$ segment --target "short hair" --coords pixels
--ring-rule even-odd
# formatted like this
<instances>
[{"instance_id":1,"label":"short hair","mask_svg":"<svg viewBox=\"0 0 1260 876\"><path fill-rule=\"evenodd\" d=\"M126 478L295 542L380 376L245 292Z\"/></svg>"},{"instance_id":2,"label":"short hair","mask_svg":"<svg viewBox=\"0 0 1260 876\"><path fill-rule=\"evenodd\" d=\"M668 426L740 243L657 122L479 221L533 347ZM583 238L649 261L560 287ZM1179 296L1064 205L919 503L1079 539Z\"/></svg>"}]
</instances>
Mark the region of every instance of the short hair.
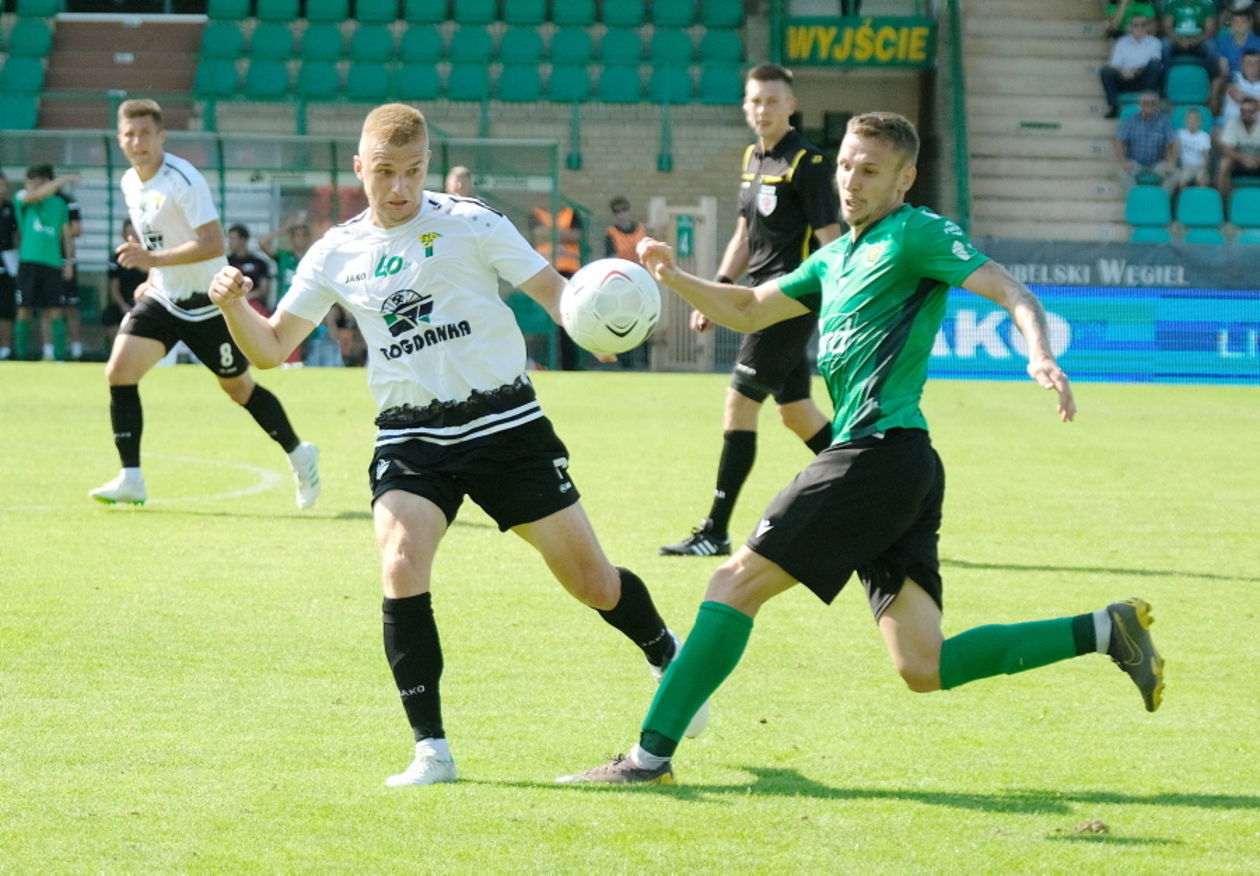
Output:
<instances>
[{"instance_id":1,"label":"short hair","mask_svg":"<svg viewBox=\"0 0 1260 876\"><path fill-rule=\"evenodd\" d=\"M621 209L629 210L631 204L625 196L616 196L609 202L609 207L611 211L615 212Z\"/></svg>"},{"instance_id":2,"label":"short hair","mask_svg":"<svg viewBox=\"0 0 1260 876\"><path fill-rule=\"evenodd\" d=\"M244 240L248 240L250 237L250 233L248 229L244 224L237 223L230 226L228 230L229 233L236 233Z\"/></svg>"},{"instance_id":3,"label":"short hair","mask_svg":"<svg viewBox=\"0 0 1260 876\"><path fill-rule=\"evenodd\" d=\"M159 128L163 127L163 112L161 106L155 100L140 98L126 100L119 105L117 117L119 123L131 119L143 117L151 117Z\"/></svg>"},{"instance_id":4,"label":"short hair","mask_svg":"<svg viewBox=\"0 0 1260 876\"><path fill-rule=\"evenodd\" d=\"M792 89L794 79L792 71L780 65L769 63L756 66L748 71L745 78L745 82L752 81L768 82L777 81L783 82Z\"/></svg>"},{"instance_id":5,"label":"short hair","mask_svg":"<svg viewBox=\"0 0 1260 876\"><path fill-rule=\"evenodd\" d=\"M900 114L889 112L870 112L853 116L849 121L846 128L846 134L883 140L904 156L908 164L915 164L919 155L920 141L916 129L911 121Z\"/></svg>"},{"instance_id":6,"label":"short hair","mask_svg":"<svg viewBox=\"0 0 1260 876\"><path fill-rule=\"evenodd\" d=\"M425 118L419 110L402 103L392 103L377 107L368 114L363 124L362 138L370 137L380 142L395 146L407 145L418 140L427 141L428 136Z\"/></svg>"},{"instance_id":7,"label":"short hair","mask_svg":"<svg viewBox=\"0 0 1260 876\"><path fill-rule=\"evenodd\" d=\"M26 179L42 179L51 180L55 178L55 174L52 165L44 163L29 166L26 171L25 176Z\"/></svg>"}]
</instances>

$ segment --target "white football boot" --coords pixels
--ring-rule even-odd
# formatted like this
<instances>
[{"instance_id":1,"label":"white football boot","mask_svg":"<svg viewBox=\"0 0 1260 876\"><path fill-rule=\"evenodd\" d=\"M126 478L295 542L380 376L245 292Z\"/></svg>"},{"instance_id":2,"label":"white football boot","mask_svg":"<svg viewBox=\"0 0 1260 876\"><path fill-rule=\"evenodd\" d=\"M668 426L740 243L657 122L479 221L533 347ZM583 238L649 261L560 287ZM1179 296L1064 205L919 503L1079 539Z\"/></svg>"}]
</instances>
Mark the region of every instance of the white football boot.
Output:
<instances>
[{"instance_id":1,"label":"white football boot","mask_svg":"<svg viewBox=\"0 0 1260 876\"><path fill-rule=\"evenodd\" d=\"M297 448L287 456L296 482L296 504L299 509L307 509L313 505L320 494L321 486L318 469L319 449L309 442L301 442Z\"/></svg>"},{"instance_id":2,"label":"white football boot","mask_svg":"<svg viewBox=\"0 0 1260 876\"><path fill-rule=\"evenodd\" d=\"M705 702L693 717L685 731L685 736L693 738L701 734L708 724L710 717L710 706L707 700ZM661 666L655 666L649 662L649 669L658 682L662 679L670 661L668 660ZM668 632L675 644L674 656L681 652L683 643L674 631L670 630Z\"/></svg>"},{"instance_id":3,"label":"white football boot","mask_svg":"<svg viewBox=\"0 0 1260 876\"><path fill-rule=\"evenodd\" d=\"M416 743L414 761L401 773L390 776L384 781L388 787L416 786L455 782L457 778L457 771L446 739L425 738Z\"/></svg>"},{"instance_id":4,"label":"white football boot","mask_svg":"<svg viewBox=\"0 0 1260 876\"><path fill-rule=\"evenodd\" d=\"M97 501L107 504L121 504L143 505L147 500L147 492L142 474L138 468L122 470L116 478L89 492L89 497Z\"/></svg>"}]
</instances>

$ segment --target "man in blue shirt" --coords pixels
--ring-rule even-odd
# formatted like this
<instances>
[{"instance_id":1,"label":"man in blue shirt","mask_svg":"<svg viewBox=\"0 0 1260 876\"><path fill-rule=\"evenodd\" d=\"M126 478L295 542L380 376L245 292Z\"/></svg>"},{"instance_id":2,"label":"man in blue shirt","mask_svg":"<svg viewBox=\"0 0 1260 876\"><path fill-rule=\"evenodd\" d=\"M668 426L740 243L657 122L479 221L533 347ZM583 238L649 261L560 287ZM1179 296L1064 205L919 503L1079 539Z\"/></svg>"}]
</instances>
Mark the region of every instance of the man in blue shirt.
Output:
<instances>
[{"instance_id":1,"label":"man in blue shirt","mask_svg":"<svg viewBox=\"0 0 1260 876\"><path fill-rule=\"evenodd\" d=\"M1139 112L1123 120L1119 125L1114 144L1122 181L1127 188L1133 186L1140 174L1153 174L1161 185L1170 190L1174 182L1176 140L1168 116L1160 111L1158 94L1152 91L1143 92L1139 100Z\"/></svg>"}]
</instances>

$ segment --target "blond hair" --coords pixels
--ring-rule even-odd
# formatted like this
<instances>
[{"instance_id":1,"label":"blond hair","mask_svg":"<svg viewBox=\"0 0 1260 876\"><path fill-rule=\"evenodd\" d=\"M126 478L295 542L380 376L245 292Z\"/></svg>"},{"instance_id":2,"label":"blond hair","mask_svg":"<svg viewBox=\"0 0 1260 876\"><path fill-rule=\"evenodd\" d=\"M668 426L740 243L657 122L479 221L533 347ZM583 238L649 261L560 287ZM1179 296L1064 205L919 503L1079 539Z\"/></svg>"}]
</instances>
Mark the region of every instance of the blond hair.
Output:
<instances>
[{"instance_id":1,"label":"blond hair","mask_svg":"<svg viewBox=\"0 0 1260 876\"><path fill-rule=\"evenodd\" d=\"M404 146L420 140L427 141L427 127L424 115L418 110L402 103L391 103L374 108L366 117L362 131L361 142L370 139L392 146Z\"/></svg>"},{"instance_id":2,"label":"blond hair","mask_svg":"<svg viewBox=\"0 0 1260 876\"><path fill-rule=\"evenodd\" d=\"M150 99L129 99L121 103L118 108L117 119L120 124L126 120L143 117L151 117L159 128L163 127L163 114L161 106L155 101Z\"/></svg>"},{"instance_id":3,"label":"blond hair","mask_svg":"<svg viewBox=\"0 0 1260 876\"><path fill-rule=\"evenodd\" d=\"M906 164L913 165L917 162L920 146L919 136L912 122L900 114L888 112L869 112L854 116L849 121L846 128L846 134L883 140L904 156Z\"/></svg>"}]
</instances>

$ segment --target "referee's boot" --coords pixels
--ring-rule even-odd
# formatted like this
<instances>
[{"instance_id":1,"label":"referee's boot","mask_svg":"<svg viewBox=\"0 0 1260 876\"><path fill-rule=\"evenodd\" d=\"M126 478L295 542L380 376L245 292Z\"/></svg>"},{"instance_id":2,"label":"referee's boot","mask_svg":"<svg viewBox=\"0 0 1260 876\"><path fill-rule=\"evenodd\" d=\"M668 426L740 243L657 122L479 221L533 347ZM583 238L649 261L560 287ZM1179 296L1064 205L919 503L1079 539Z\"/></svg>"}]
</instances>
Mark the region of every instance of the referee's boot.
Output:
<instances>
[{"instance_id":1,"label":"referee's boot","mask_svg":"<svg viewBox=\"0 0 1260 876\"><path fill-rule=\"evenodd\" d=\"M1142 694L1146 711L1155 712L1161 703L1164 686L1163 672L1164 661L1155 648L1148 630L1154 619L1148 602L1138 598L1131 598L1109 605L1106 610L1112 625L1109 645L1107 653L1120 669L1129 675Z\"/></svg>"},{"instance_id":2,"label":"referee's boot","mask_svg":"<svg viewBox=\"0 0 1260 876\"><path fill-rule=\"evenodd\" d=\"M658 555L667 556L728 556L731 551L729 535L719 536L712 531L712 521L706 517L688 537L677 543L661 546Z\"/></svg>"},{"instance_id":3,"label":"referee's boot","mask_svg":"<svg viewBox=\"0 0 1260 876\"><path fill-rule=\"evenodd\" d=\"M116 478L89 492L89 497L105 504L122 504L143 505L147 500L147 490L139 468L123 469Z\"/></svg>"}]
</instances>

